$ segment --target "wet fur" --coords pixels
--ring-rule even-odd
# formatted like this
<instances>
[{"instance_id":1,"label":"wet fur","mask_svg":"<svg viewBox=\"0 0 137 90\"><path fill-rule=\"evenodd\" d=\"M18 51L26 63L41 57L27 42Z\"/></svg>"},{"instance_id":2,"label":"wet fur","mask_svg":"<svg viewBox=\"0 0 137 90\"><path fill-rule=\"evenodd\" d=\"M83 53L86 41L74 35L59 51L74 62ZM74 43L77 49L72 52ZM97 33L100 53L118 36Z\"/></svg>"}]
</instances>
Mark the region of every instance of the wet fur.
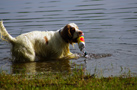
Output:
<instances>
[{"instance_id":1,"label":"wet fur","mask_svg":"<svg viewBox=\"0 0 137 90\"><path fill-rule=\"evenodd\" d=\"M76 24L72 23L68 24L63 28L59 30L55 31L34 31L26 33L20 35L15 38L13 37L9 34L4 26L2 20L0 23L0 27L1 39L2 39L11 43L12 45L12 50L11 48L13 59L13 61L21 62L26 61L33 61L40 60L42 58L46 59L47 58L53 59L66 58L74 58L78 57L76 55L71 53L69 49L69 44L72 44L78 41L76 40L82 33L83 32L79 30Z\"/></svg>"}]
</instances>

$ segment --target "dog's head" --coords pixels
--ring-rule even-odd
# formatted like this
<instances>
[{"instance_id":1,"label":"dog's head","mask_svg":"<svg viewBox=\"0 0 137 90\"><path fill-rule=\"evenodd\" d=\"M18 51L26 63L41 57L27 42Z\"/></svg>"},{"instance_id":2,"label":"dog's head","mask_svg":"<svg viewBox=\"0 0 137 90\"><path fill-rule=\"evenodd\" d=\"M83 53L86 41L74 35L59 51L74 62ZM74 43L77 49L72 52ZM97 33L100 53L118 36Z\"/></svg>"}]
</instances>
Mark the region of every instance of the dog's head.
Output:
<instances>
[{"instance_id":1,"label":"dog's head","mask_svg":"<svg viewBox=\"0 0 137 90\"><path fill-rule=\"evenodd\" d=\"M62 38L68 43L72 44L73 43L77 43L77 38L81 36L83 32L81 30L80 31L78 27L75 23L72 23L68 24L62 29L61 34Z\"/></svg>"}]
</instances>

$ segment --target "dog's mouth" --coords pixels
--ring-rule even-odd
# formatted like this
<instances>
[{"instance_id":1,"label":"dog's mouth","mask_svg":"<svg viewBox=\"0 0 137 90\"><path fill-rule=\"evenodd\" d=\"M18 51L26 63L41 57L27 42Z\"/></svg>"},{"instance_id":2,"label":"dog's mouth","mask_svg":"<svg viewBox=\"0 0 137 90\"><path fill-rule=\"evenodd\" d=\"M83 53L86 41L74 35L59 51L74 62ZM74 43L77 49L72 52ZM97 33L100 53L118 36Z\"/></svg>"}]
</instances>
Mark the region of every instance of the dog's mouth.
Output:
<instances>
[{"instance_id":1,"label":"dog's mouth","mask_svg":"<svg viewBox=\"0 0 137 90\"><path fill-rule=\"evenodd\" d=\"M78 42L78 38L80 37L73 39L72 42L77 43Z\"/></svg>"},{"instance_id":2,"label":"dog's mouth","mask_svg":"<svg viewBox=\"0 0 137 90\"><path fill-rule=\"evenodd\" d=\"M73 39L72 42L77 43L78 42L78 38L82 35L81 33L78 37Z\"/></svg>"},{"instance_id":3,"label":"dog's mouth","mask_svg":"<svg viewBox=\"0 0 137 90\"><path fill-rule=\"evenodd\" d=\"M77 41L78 43L77 38L73 39L72 41L76 43Z\"/></svg>"}]
</instances>

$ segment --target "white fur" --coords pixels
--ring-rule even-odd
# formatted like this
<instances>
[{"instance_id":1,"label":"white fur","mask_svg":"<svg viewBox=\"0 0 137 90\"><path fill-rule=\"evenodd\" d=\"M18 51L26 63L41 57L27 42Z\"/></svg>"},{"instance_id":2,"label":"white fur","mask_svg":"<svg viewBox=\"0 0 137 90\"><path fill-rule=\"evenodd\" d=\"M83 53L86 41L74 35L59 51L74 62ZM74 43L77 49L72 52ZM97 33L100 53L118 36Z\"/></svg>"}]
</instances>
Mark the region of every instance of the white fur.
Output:
<instances>
[{"instance_id":1,"label":"white fur","mask_svg":"<svg viewBox=\"0 0 137 90\"><path fill-rule=\"evenodd\" d=\"M13 58L16 58L13 60L18 61L34 61L36 60L36 56L44 58L51 58L49 59L62 58L67 57L71 58L75 58L76 56L70 52L69 47L69 43L65 42L61 36L58 30L56 31L34 31L26 33L20 35L15 38L13 37L9 34L4 26L2 20L0 23L0 29L1 37L2 39L7 41L11 43L12 45L12 50L11 48ZM73 23L70 23L69 25L75 28L76 32L74 33L73 38L77 38L79 36L78 32L81 30L79 30L77 25ZM45 37L46 37L48 41L47 43L44 38Z\"/></svg>"}]
</instances>

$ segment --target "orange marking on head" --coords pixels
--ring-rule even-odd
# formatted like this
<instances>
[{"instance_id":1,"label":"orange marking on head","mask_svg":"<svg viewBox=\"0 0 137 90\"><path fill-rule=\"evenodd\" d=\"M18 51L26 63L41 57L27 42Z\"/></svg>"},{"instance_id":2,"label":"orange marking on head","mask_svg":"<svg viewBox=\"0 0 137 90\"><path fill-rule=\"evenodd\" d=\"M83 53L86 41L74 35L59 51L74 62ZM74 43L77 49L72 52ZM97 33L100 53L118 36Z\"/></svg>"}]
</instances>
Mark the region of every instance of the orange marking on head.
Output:
<instances>
[{"instance_id":1,"label":"orange marking on head","mask_svg":"<svg viewBox=\"0 0 137 90\"><path fill-rule=\"evenodd\" d=\"M47 46L48 44L48 40L46 36L44 37L46 44Z\"/></svg>"}]
</instances>

